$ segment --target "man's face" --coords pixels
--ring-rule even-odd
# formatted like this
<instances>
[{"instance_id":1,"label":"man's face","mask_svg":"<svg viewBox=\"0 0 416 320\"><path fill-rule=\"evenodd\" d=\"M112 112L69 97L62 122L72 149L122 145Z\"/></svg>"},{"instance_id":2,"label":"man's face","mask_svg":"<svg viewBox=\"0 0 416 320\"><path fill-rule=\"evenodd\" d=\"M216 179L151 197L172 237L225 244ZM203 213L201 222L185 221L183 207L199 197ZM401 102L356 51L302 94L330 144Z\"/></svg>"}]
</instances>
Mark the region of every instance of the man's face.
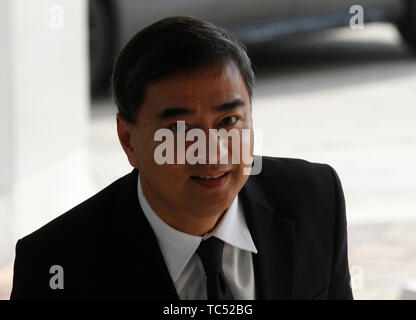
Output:
<instances>
[{"instance_id":1,"label":"man's face","mask_svg":"<svg viewBox=\"0 0 416 320\"><path fill-rule=\"evenodd\" d=\"M210 164L207 157L207 164L176 164L176 123L183 120L186 124L186 131L195 128L202 129L206 136L208 153L209 129L237 129L240 133L240 155L244 147L253 155L253 136L251 106L247 90L239 70L230 62L218 72L217 67L209 67L186 73L173 75L148 86L146 92L144 103L140 107L135 125L122 124L119 118L119 131L128 130L130 147L123 146L131 164L139 170L144 193L155 211L169 211L169 214L196 215L201 218L209 218L225 211L246 182L249 176L243 173L243 168L251 168L251 164L245 164L241 157L240 164L231 164L232 145L230 137L228 145L229 160L228 164L219 164L220 151L218 147L218 164ZM157 164L154 157L155 149L162 142L153 140L155 132L160 128L173 129L175 140L175 164ZM227 174L216 181L212 180L202 180L196 177L216 176L223 173ZM241 129L248 129L250 133L250 141L241 140ZM195 142L186 142L186 149Z\"/></svg>"}]
</instances>

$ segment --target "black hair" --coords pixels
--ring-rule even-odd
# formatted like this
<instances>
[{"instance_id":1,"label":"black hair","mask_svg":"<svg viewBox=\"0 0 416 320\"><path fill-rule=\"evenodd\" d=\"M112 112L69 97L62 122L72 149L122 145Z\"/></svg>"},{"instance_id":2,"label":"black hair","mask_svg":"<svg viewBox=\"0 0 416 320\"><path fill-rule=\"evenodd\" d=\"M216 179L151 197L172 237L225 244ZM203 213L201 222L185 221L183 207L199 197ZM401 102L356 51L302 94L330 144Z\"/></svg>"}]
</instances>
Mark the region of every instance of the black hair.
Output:
<instances>
[{"instance_id":1,"label":"black hair","mask_svg":"<svg viewBox=\"0 0 416 320\"><path fill-rule=\"evenodd\" d=\"M147 85L179 72L197 70L207 66L216 65L221 67L225 64L231 62L238 68L244 81L251 102L253 92L254 76L251 62L247 54L246 47L236 38L223 28L208 22L189 17L169 17L152 24L138 32L126 45L117 56L113 69L111 81L111 92L118 109L118 114L126 121L132 124L136 122L137 112L144 99Z\"/></svg>"}]
</instances>

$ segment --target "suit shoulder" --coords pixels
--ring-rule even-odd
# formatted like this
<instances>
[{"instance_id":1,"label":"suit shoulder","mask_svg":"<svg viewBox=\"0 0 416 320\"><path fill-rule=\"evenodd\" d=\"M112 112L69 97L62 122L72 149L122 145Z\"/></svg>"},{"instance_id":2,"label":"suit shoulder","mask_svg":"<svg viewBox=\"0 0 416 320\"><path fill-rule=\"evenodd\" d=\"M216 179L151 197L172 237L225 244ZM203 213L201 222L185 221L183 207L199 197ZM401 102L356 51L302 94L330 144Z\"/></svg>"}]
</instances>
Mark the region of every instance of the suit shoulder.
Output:
<instances>
[{"instance_id":1,"label":"suit shoulder","mask_svg":"<svg viewBox=\"0 0 416 320\"><path fill-rule=\"evenodd\" d=\"M120 178L108 186L89 198L68 211L49 222L37 230L19 240L18 244L20 248L41 248L45 245L49 246L63 242L70 242L70 240L79 241L85 236L93 236L93 230L98 228L104 219L105 215L109 213L114 205L115 201L119 194L121 188L131 174Z\"/></svg>"},{"instance_id":2,"label":"suit shoulder","mask_svg":"<svg viewBox=\"0 0 416 320\"><path fill-rule=\"evenodd\" d=\"M263 169L258 177L279 200L282 208L280 214L289 218L294 218L300 221L309 221L305 225L311 226L317 223L323 224L323 221L328 226L328 230L332 230L336 216L339 210L339 205L343 205L344 201L342 187L335 170L327 164L315 163L299 159L281 158L264 157L263 162Z\"/></svg>"},{"instance_id":3,"label":"suit shoulder","mask_svg":"<svg viewBox=\"0 0 416 320\"><path fill-rule=\"evenodd\" d=\"M311 162L303 159L270 157L268 156L262 156L262 170L259 176L263 180L268 184L274 184L279 180L280 182L292 184L310 182L321 183L323 182L328 183L329 180L332 180L332 175L331 171L333 171L332 167L327 164Z\"/></svg>"}]
</instances>

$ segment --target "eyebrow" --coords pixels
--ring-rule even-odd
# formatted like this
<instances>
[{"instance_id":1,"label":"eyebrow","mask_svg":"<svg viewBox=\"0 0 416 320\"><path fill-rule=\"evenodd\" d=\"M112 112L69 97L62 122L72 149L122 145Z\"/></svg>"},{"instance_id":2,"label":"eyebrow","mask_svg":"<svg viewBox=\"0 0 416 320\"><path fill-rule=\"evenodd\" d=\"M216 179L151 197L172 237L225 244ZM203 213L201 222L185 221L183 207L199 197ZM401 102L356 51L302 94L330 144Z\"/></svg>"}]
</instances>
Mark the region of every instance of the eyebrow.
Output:
<instances>
[{"instance_id":1,"label":"eyebrow","mask_svg":"<svg viewBox=\"0 0 416 320\"><path fill-rule=\"evenodd\" d=\"M177 106L179 107L171 107L164 110L158 115L158 118L162 119L166 119L182 115L190 115L195 113L195 111L191 109L183 107ZM211 108L214 112L219 113L228 111L234 109L243 107L246 103L242 100L240 99L236 99L234 100Z\"/></svg>"}]
</instances>

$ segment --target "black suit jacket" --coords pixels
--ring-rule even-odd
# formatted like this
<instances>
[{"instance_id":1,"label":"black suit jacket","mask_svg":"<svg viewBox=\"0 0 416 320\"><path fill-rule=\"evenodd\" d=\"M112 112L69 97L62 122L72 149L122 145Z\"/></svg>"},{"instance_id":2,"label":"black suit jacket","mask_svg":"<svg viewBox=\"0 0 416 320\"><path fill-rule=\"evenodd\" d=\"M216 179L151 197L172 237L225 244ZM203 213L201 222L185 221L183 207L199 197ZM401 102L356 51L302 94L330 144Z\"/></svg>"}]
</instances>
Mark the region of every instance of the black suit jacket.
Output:
<instances>
[{"instance_id":1,"label":"black suit jacket","mask_svg":"<svg viewBox=\"0 0 416 320\"><path fill-rule=\"evenodd\" d=\"M165 264L155 236L139 205L137 190L138 170L134 170L92 197L33 233L18 241L16 247L12 299L87 299L91 298L130 299L179 299ZM309 163L304 160L263 157L263 168L259 175L250 177L240 193L248 226L258 251L253 257L257 299L352 299L347 254L347 240L345 206L341 184L335 171L329 165ZM49 285L50 269L54 265L61 265L64 271L64 290L52 290Z\"/></svg>"}]
</instances>

